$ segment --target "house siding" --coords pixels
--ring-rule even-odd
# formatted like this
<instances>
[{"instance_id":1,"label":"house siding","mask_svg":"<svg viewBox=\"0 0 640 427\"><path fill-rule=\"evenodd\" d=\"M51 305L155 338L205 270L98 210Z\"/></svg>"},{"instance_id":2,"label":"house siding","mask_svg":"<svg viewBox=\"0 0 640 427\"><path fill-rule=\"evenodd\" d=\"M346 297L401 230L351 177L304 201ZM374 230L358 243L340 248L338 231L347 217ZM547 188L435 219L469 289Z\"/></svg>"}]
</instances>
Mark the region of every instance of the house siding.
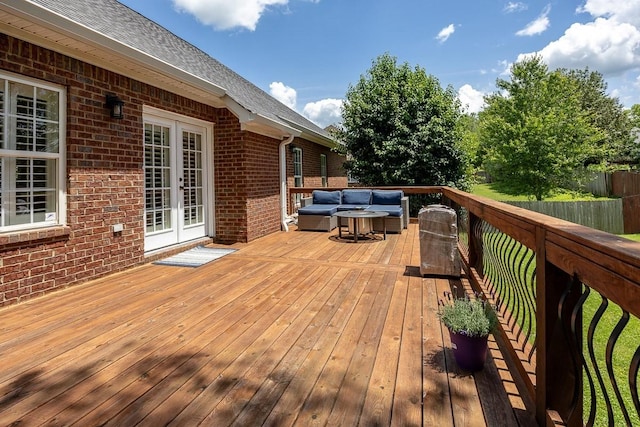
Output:
<instances>
[{"instance_id":1,"label":"house siding","mask_svg":"<svg viewBox=\"0 0 640 427\"><path fill-rule=\"evenodd\" d=\"M0 306L11 305L62 288L147 262L160 256L144 256L143 104L213 123L215 210L216 240L222 242L246 242L280 230L278 140L241 130L238 119L228 110L215 108L4 34L0 34L0 69L17 74L60 85L66 87L67 101L66 169L67 175L67 225L63 226L0 234ZM125 103L125 119L112 120L105 105L105 93L116 93ZM124 230L118 233L112 231L113 224L123 224Z\"/></svg>"}]
</instances>

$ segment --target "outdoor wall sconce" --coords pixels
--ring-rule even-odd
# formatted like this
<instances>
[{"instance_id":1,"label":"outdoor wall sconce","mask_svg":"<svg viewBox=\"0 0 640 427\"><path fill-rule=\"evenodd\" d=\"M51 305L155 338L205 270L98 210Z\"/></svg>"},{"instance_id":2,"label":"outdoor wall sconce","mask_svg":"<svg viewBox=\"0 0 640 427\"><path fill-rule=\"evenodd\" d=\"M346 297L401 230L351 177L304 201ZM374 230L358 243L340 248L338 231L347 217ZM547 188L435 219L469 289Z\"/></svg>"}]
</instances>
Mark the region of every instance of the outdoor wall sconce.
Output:
<instances>
[{"instance_id":1,"label":"outdoor wall sconce","mask_svg":"<svg viewBox=\"0 0 640 427\"><path fill-rule=\"evenodd\" d=\"M111 118L120 119L124 117L123 111L124 103L118 96L111 94L106 94L106 105L110 110L110 114Z\"/></svg>"},{"instance_id":2,"label":"outdoor wall sconce","mask_svg":"<svg viewBox=\"0 0 640 427\"><path fill-rule=\"evenodd\" d=\"M289 149L292 154L294 152L296 148L298 148L297 146L293 144L289 144Z\"/></svg>"}]
</instances>

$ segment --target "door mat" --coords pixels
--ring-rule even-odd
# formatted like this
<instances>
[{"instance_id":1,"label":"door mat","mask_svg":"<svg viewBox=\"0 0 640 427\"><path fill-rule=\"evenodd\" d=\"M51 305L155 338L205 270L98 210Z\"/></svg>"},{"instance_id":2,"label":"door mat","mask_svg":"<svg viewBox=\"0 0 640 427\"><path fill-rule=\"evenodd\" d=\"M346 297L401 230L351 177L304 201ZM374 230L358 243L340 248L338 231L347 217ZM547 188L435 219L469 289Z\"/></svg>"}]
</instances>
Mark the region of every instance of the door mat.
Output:
<instances>
[{"instance_id":1,"label":"door mat","mask_svg":"<svg viewBox=\"0 0 640 427\"><path fill-rule=\"evenodd\" d=\"M236 251L236 249L208 248L201 246L199 246L169 257L164 259L153 262L154 264L163 265L185 267L198 267L212 261L222 257L228 254Z\"/></svg>"}]
</instances>

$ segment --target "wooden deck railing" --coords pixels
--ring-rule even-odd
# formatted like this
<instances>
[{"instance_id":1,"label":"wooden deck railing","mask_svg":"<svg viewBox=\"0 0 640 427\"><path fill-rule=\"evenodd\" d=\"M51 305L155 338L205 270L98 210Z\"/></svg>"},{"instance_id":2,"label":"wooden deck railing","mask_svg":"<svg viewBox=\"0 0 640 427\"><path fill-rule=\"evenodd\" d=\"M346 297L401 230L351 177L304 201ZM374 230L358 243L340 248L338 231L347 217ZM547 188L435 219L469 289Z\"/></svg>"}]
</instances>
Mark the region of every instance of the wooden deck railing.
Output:
<instances>
[{"instance_id":1,"label":"wooden deck railing","mask_svg":"<svg viewBox=\"0 0 640 427\"><path fill-rule=\"evenodd\" d=\"M440 194L442 203L450 206L458 212L459 246L466 272L475 290L496 304L501 315L501 326L496 333L496 339L503 344L516 362L516 371L523 379L536 406L536 417L540 425L640 425L640 402L638 391L638 373L640 366L640 273L640 244L614 235L445 187L413 187L383 187L401 189L407 194ZM289 193L310 195L314 188L291 188Z\"/></svg>"}]
</instances>

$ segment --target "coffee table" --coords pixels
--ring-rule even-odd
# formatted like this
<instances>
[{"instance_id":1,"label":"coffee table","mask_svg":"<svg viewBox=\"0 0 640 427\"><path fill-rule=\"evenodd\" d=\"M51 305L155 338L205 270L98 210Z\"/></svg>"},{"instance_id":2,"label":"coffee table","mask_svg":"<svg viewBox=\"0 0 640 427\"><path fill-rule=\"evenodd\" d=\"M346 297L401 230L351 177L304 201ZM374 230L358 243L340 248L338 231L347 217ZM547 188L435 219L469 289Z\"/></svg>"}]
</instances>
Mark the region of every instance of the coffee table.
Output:
<instances>
[{"instance_id":1,"label":"coffee table","mask_svg":"<svg viewBox=\"0 0 640 427\"><path fill-rule=\"evenodd\" d=\"M350 210L346 211L339 211L335 213L335 216L342 218L346 218L352 221L353 227L353 239L357 244L358 238L358 219L368 219L370 222L372 218L386 217L390 214L387 212L376 211L356 210ZM386 240L386 221L383 220L383 232L384 240ZM338 227L339 233L339 238L342 238L342 228L339 221Z\"/></svg>"}]
</instances>

